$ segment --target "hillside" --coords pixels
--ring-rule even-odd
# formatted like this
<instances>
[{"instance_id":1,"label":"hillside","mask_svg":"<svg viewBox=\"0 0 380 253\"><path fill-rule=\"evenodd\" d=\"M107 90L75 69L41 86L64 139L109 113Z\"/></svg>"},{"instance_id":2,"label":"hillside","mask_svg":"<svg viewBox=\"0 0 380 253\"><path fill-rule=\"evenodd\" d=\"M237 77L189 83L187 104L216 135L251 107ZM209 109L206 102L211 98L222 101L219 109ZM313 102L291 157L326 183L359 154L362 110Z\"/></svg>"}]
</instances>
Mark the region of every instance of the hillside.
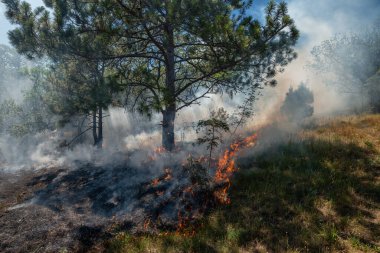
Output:
<instances>
[{"instance_id":1,"label":"hillside","mask_svg":"<svg viewBox=\"0 0 380 253\"><path fill-rule=\"evenodd\" d=\"M230 191L231 197L231 204L213 210L195 227L179 232L164 232L160 235L132 235L121 233L103 245L107 252L380 252L380 115L364 115L312 121L306 125L303 130L285 144L273 146L253 157L240 163L240 169L233 181Z\"/></svg>"}]
</instances>

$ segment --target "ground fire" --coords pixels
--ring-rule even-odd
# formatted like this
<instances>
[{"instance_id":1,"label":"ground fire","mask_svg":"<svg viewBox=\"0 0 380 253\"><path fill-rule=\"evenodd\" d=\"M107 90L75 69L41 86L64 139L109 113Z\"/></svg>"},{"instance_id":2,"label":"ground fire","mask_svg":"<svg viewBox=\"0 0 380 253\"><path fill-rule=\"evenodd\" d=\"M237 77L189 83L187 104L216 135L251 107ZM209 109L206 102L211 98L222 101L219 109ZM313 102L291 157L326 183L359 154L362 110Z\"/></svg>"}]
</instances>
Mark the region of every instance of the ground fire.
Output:
<instances>
[{"instance_id":1,"label":"ground fire","mask_svg":"<svg viewBox=\"0 0 380 253\"><path fill-rule=\"evenodd\" d=\"M185 235L191 235L195 233L190 227L211 207L220 204L229 204L231 201L228 195L228 191L231 185L232 178L237 169L235 162L236 155L241 150L255 145L257 135L253 134L243 139L235 141L228 147L216 161L212 163L213 167L207 169L207 160L204 155L196 158L189 155L186 161L181 164L182 169L166 167L161 175L153 179L148 183L143 183L140 188L140 192L138 196L139 200L143 202L147 199L146 206L152 205L151 210L144 222L143 227L145 231L150 231L162 227L170 228L176 226L175 231ZM152 161L161 157L159 156L166 156L169 158L171 154L162 148L158 148L154 150L154 155L150 157ZM176 213L175 217L173 214L174 210Z\"/></svg>"},{"instance_id":2,"label":"ground fire","mask_svg":"<svg viewBox=\"0 0 380 253\"><path fill-rule=\"evenodd\" d=\"M228 195L233 175L238 169L235 163L235 159L239 151L256 145L257 134L253 134L245 138L241 138L232 142L222 153L219 158L211 162L212 166L208 168L209 162L207 156L200 154L195 157L189 152L184 160L179 164L171 167L165 166L161 174L147 182L140 183L139 192L136 199L140 206L145 206L145 218L142 222L142 229L146 232L152 232L162 228L166 229L165 234L172 233L180 234L186 236L191 236L195 234L194 225L201 216L211 207L221 204L229 204L231 201ZM169 152L162 147L156 147L144 163L147 166L160 160L165 160L170 159L173 154L178 154L182 151L178 146L174 152Z\"/></svg>"},{"instance_id":3,"label":"ground fire","mask_svg":"<svg viewBox=\"0 0 380 253\"><path fill-rule=\"evenodd\" d=\"M55 230L58 234L67 234L68 240L74 243L86 238L97 240L126 229L132 233L175 234L186 236L194 235L202 217L216 206L231 203L228 193L234 173L238 170L235 161L238 151L255 145L256 135L252 135L244 139L235 141L224 150L219 158L212 163L212 168L208 167L209 162L204 154L190 153L184 149L173 152L167 152L161 149L152 150L139 167L134 168L128 160L119 164L115 163L108 165L97 165L90 163L78 163L75 170L69 167L54 168L48 168L30 176L25 182L27 191L14 203L7 204L8 208L3 218L3 226L13 230L12 221L38 213L44 213L42 217L30 219L23 225L25 231L29 231L32 226L40 231L35 238L45 238L45 231ZM24 241L24 233L20 233L15 237L3 239L9 241ZM16 185L9 183L9 189L13 189ZM160 170L157 164L163 164ZM47 223L47 219L53 221Z\"/></svg>"},{"instance_id":4,"label":"ground fire","mask_svg":"<svg viewBox=\"0 0 380 253\"><path fill-rule=\"evenodd\" d=\"M227 183L225 187L214 192L215 196L221 203L229 204L230 200L228 196L228 190L231 185L231 178L234 172L238 171L234 159L237 152L242 149L254 146L258 134L254 134L240 141L237 141L230 145L229 149L225 150L224 154L220 157L218 161L217 168L214 179L216 183Z\"/></svg>"}]
</instances>

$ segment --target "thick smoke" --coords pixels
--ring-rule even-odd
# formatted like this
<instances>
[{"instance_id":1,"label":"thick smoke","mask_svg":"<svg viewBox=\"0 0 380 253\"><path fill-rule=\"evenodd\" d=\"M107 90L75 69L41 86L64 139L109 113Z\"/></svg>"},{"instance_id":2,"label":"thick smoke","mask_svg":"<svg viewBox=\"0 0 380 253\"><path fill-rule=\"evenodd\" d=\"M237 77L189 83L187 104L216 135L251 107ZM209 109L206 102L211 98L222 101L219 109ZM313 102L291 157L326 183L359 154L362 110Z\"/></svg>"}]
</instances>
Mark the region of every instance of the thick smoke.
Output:
<instances>
[{"instance_id":1,"label":"thick smoke","mask_svg":"<svg viewBox=\"0 0 380 253\"><path fill-rule=\"evenodd\" d=\"M245 126L245 130L252 131L263 125L273 122L278 116L283 102L290 87L302 82L306 82L314 95L314 114L318 116L347 111L354 106L353 101L324 84L320 78L305 68L310 60L312 48L337 33L353 32L358 31L363 27L371 25L375 20L380 8L376 0L355 1L340 0L332 2L327 0L316 1L308 0L290 0L288 4L290 16L294 18L297 26L301 33L301 37L297 46L298 58L285 68L285 72L277 75L278 84L275 88L267 87L262 91L262 95L255 104L255 114ZM59 149L60 143L65 140L69 141L75 134L67 135L66 132L75 132L73 128L64 131L46 132L35 135L29 135L20 139L5 135L1 137L0 146L3 162L20 166L26 164L73 163L78 160L90 162L100 160L116 162L115 155L121 160L128 156L133 157L137 164L145 159L151 151L160 146L161 140L161 115L157 114L150 120L138 115L126 112L123 108L112 108L108 111L109 117L105 120L104 138L104 147L102 151L92 147L90 141L75 145L70 149ZM195 105L179 112L176 119L176 143L184 143L194 141L197 137L194 127L198 120L207 118L211 110L222 107L232 114L239 103L239 98L235 97L233 101L227 96L216 95L201 101L201 105ZM15 82L8 82L8 90L15 93L8 95L20 101L22 93L20 88L15 89ZM21 83L24 88L30 87L30 83L26 79ZM186 147L185 152L189 152L190 147ZM137 150L147 150L140 154ZM89 134L88 139L92 139Z\"/></svg>"}]
</instances>

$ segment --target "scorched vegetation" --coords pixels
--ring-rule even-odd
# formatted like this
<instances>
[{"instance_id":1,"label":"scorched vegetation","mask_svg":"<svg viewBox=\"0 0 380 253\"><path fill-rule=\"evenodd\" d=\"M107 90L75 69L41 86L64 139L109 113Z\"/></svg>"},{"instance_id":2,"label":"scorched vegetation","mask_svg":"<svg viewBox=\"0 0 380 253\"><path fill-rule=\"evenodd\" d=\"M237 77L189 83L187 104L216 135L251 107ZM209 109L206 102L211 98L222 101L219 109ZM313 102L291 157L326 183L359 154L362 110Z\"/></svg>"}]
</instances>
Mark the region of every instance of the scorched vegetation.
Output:
<instances>
[{"instance_id":1,"label":"scorched vegetation","mask_svg":"<svg viewBox=\"0 0 380 253\"><path fill-rule=\"evenodd\" d=\"M380 179L379 175L380 161L380 140L372 137L380 135L380 117L376 115L343 117L315 121L307 125L307 129L300 132L285 144L263 150L260 156L242 158L240 169L232 182L231 191L231 203L212 211L191 229L197 230L195 234L169 233L163 232L159 235L132 235L128 233L121 233L105 244L109 252L319 252L380 252Z\"/></svg>"}]
</instances>

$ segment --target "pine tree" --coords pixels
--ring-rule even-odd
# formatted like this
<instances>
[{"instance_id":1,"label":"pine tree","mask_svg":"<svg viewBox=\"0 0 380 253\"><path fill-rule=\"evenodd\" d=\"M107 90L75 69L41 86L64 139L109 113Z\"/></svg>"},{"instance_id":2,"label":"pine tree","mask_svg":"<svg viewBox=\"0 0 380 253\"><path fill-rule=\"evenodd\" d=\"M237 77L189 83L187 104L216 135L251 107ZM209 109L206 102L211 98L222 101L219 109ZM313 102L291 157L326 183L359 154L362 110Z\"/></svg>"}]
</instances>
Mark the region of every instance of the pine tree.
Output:
<instances>
[{"instance_id":1,"label":"pine tree","mask_svg":"<svg viewBox=\"0 0 380 253\"><path fill-rule=\"evenodd\" d=\"M211 167L212 155L215 148L219 146L222 141L222 136L223 132L228 132L230 129L228 123L228 119L229 117L227 113L223 108L220 108L216 111L212 111L209 119L205 120L200 120L197 125L197 133L203 132L202 136L198 138L198 144L207 144L207 148L209 151L209 168Z\"/></svg>"},{"instance_id":2,"label":"pine tree","mask_svg":"<svg viewBox=\"0 0 380 253\"><path fill-rule=\"evenodd\" d=\"M32 10L29 4L15 0L1 0L6 4L8 20L19 26L8 34L19 52L31 57L47 55L54 59L69 54L90 58L103 58L113 61L120 73L128 95L128 103L131 107L149 115L155 112L162 113L162 144L168 150L172 150L175 144L174 135L175 118L178 111L199 101L210 93L219 93L226 92L232 95L246 92L266 83L274 84L273 76L296 56L292 48L297 41L298 33L293 21L288 14L286 4L270 1L266 9L265 25L261 24L247 12L252 6L252 1L234 0L218 0L214 1L194 0L102 0L94 2L48 0L44 2L50 11L43 7ZM99 57L88 45L108 43Z\"/></svg>"}]
</instances>

